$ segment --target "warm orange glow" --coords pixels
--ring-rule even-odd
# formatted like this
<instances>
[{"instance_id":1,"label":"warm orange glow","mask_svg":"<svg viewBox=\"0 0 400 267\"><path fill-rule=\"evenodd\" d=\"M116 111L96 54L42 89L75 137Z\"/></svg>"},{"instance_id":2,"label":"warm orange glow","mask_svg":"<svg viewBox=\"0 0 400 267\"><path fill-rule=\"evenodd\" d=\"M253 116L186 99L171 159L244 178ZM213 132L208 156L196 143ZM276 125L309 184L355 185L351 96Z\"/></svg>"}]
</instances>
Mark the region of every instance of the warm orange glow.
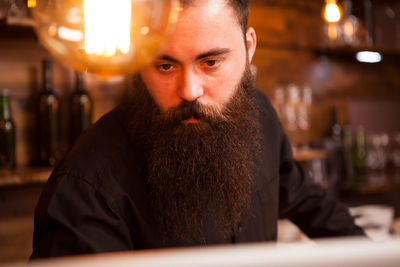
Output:
<instances>
[{"instance_id":1,"label":"warm orange glow","mask_svg":"<svg viewBox=\"0 0 400 267\"><path fill-rule=\"evenodd\" d=\"M131 44L131 36L130 32L131 26L131 8L132 10L131 0L119 0L118 2L106 0L84 0L84 6L85 50L87 54L95 54L109 57L113 56L119 52L126 55L129 52Z\"/></svg>"},{"instance_id":2,"label":"warm orange glow","mask_svg":"<svg viewBox=\"0 0 400 267\"><path fill-rule=\"evenodd\" d=\"M324 17L326 21L331 23L334 22L338 22L341 18L341 12L339 7L336 2L336 0L327 0L324 12Z\"/></svg>"},{"instance_id":3,"label":"warm orange glow","mask_svg":"<svg viewBox=\"0 0 400 267\"><path fill-rule=\"evenodd\" d=\"M40 41L56 59L78 71L86 71L105 76L131 74L150 62L160 51L168 36L173 33L178 15L179 0L45 0L36 0L37 6L31 9L35 29Z\"/></svg>"},{"instance_id":4,"label":"warm orange glow","mask_svg":"<svg viewBox=\"0 0 400 267\"><path fill-rule=\"evenodd\" d=\"M354 36L355 34L355 29L354 25L351 21L347 20L347 22L346 20L343 26L343 31L344 35L349 36Z\"/></svg>"},{"instance_id":5,"label":"warm orange glow","mask_svg":"<svg viewBox=\"0 0 400 267\"><path fill-rule=\"evenodd\" d=\"M338 32L337 25L333 24L329 24L328 27L328 38L331 40L337 40L338 38Z\"/></svg>"},{"instance_id":6,"label":"warm orange glow","mask_svg":"<svg viewBox=\"0 0 400 267\"><path fill-rule=\"evenodd\" d=\"M27 2L27 6L28 8L32 8L36 7L36 0L28 0Z\"/></svg>"}]
</instances>

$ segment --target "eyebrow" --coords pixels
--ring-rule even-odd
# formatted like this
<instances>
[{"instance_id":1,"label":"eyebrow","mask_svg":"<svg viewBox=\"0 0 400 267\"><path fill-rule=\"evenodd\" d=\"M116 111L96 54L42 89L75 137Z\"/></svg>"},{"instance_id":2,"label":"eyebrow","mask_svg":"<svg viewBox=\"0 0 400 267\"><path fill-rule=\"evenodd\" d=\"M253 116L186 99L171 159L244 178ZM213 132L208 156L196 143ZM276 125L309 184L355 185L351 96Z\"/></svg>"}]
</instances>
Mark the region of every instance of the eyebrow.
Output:
<instances>
[{"instance_id":1,"label":"eyebrow","mask_svg":"<svg viewBox=\"0 0 400 267\"><path fill-rule=\"evenodd\" d=\"M231 53L231 49L227 48L216 48L201 54L196 57L196 60L198 60L213 56L217 56L229 53L230 51ZM164 60L169 61L175 63L180 63L180 61L170 56L166 55L160 55L158 58L158 60Z\"/></svg>"},{"instance_id":2,"label":"eyebrow","mask_svg":"<svg viewBox=\"0 0 400 267\"><path fill-rule=\"evenodd\" d=\"M213 56L217 56L229 53L231 50L228 48L216 48L218 49L213 49L207 52L201 54L196 57L196 61L197 60Z\"/></svg>"}]
</instances>

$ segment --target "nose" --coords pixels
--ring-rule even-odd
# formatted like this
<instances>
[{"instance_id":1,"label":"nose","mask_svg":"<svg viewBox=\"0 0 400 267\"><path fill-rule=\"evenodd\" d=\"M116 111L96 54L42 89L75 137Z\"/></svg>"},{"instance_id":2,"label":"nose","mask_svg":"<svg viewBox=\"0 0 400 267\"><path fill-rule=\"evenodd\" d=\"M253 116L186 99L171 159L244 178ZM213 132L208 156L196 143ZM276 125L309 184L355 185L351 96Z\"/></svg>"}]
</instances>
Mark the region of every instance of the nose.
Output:
<instances>
[{"instance_id":1,"label":"nose","mask_svg":"<svg viewBox=\"0 0 400 267\"><path fill-rule=\"evenodd\" d=\"M191 70L185 70L182 72L179 91L179 97L183 100L191 102L194 101L202 96L203 96L204 92L202 85L201 77Z\"/></svg>"}]
</instances>

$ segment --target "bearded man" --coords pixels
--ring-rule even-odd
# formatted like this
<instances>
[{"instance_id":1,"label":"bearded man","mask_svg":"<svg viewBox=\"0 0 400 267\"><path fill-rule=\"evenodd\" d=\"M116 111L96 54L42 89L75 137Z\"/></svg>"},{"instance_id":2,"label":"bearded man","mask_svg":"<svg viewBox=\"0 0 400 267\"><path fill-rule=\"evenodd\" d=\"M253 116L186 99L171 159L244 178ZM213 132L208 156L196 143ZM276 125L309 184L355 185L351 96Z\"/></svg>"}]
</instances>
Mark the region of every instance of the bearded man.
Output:
<instances>
[{"instance_id":1,"label":"bearded man","mask_svg":"<svg viewBox=\"0 0 400 267\"><path fill-rule=\"evenodd\" d=\"M293 160L289 142L268 99L254 87L254 80L249 68L256 46L256 30L247 27L249 4L247 0L180 0L183 6L175 32L159 57L134 76L134 84L131 97L101 119L81 137L64 161L54 169L36 209L33 251L32 258L88 253L196 245L265 241L277 240L277 218L289 218L311 237L350 235L362 235L362 230L355 226L346 208L328 197L322 189L309 181L297 163Z\"/></svg>"}]
</instances>

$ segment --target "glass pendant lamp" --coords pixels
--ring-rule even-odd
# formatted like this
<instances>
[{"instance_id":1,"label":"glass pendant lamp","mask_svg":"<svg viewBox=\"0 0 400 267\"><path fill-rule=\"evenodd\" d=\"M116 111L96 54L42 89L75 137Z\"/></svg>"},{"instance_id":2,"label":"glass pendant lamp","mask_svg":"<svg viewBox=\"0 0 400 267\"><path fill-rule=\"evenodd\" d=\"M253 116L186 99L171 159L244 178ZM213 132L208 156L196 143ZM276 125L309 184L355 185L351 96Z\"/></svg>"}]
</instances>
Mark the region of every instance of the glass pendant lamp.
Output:
<instances>
[{"instance_id":1,"label":"glass pendant lamp","mask_svg":"<svg viewBox=\"0 0 400 267\"><path fill-rule=\"evenodd\" d=\"M148 62L157 54L169 35L173 30L180 9L178 0L37 0L32 10L33 17L35 21L35 29L41 42L55 58L79 71L86 71L106 76L132 73Z\"/></svg>"}]
</instances>

